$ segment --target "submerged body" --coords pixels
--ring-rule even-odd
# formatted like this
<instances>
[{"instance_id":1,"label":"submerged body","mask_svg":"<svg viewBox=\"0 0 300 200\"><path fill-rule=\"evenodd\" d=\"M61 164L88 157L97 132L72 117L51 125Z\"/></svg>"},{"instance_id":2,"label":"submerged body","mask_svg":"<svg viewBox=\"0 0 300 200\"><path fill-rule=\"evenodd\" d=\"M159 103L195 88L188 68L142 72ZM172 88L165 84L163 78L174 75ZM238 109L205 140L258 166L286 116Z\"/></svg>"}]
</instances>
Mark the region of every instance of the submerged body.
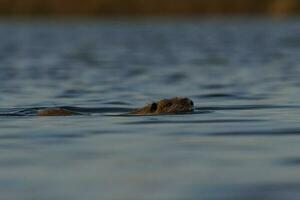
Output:
<instances>
[{"instance_id":1,"label":"submerged body","mask_svg":"<svg viewBox=\"0 0 300 200\"><path fill-rule=\"evenodd\" d=\"M185 97L173 97L175 98L167 99L163 99L156 102L154 102L145 106L141 108L136 109L133 111L125 114L140 115L150 115L167 114L184 113L193 111L193 105L194 107L193 101ZM38 111L37 115L40 116L65 116L76 115L80 114L80 113L62 108L46 108L48 109L43 109Z\"/></svg>"},{"instance_id":2,"label":"submerged body","mask_svg":"<svg viewBox=\"0 0 300 200\"><path fill-rule=\"evenodd\" d=\"M48 109L43 109L38 111L37 115L40 116L66 116L75 115L79 114L79 113L69 110L62 108L46 108Z\"/></svg>"}]
</instances>

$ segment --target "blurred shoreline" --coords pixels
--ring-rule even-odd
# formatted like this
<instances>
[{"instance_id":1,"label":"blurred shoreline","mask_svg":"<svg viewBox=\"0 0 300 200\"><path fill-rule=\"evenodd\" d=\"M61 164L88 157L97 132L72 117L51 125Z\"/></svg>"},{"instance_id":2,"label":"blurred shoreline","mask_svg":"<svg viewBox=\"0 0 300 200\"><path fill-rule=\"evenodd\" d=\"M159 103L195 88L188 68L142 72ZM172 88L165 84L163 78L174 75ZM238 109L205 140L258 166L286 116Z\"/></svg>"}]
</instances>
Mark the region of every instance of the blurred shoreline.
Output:
<instances>
[{"instance_id":1,"label":"blurred shoreline","mask_svg":"<svg viewBox=\"0 0 300 200\"><path fill-rule=\"evenodd\" d=\"M296 0L87 0L83 1L79 0L7 0L1 0L0 5L0 16L5 17L22 17L26 16L30 17L35 16L69 16L106 17L127 16L131 17L150 16L227 16L242 15L289 16L298 15L300 12L300 1Z\"/></svg>"}]
</instances>

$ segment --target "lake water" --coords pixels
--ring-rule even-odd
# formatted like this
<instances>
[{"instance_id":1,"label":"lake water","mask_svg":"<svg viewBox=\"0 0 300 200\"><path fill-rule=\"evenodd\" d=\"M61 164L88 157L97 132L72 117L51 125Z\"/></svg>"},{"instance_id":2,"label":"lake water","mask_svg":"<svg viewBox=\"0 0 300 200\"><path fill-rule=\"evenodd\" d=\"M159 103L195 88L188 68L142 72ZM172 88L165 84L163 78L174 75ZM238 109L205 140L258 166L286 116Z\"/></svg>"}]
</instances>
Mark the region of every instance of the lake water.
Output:
<instances>
[{"instance_id":1,"label":"lake water","mask_svg":"<svg viewBox=\"0 0 300 200\"><path fill-rule=\"evenodd\" d=\"M85 199L130 200L249 200L255 199L266 200L299 199L300 187L300 19L277 20L245 18L241 19L123 20L74 20L59 22L54 20L34 21L0 21L0 151L0 197L6 200L62 199L79 200ZM168 98L174 96L186 96L194 101L196 111L192 114L152 116L124 116L118 115L162 98ZM56 117L37 117L31 114L37 107L71 106L87 113L80 116Z\"/></svg>"}]
</instances>

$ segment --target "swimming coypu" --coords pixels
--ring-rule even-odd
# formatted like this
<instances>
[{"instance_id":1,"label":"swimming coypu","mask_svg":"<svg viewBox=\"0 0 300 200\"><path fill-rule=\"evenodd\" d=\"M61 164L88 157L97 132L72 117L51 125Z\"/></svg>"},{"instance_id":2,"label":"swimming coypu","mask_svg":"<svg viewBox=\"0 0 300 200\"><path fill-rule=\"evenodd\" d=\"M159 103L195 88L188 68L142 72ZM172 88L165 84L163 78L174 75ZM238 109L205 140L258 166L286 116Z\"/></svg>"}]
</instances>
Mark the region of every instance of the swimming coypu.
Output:
<instances>
[{"instance_id":1,"label":"swimming coypu","mask_svg":"<svg viewBox=\"0 0 300 200\"><path fill-rule=\"evenodd\" d=\"M192 112L193 110L194 105L193 101L188 98L184 97L173 97L175 98L167 99L163 99L156 102L154 102L145 106L141 108L136 109L133 111L125 114L140 115L149 115L170 114L181 113ZM46 108L48 109L43 109L38 111L37 115L40 116L64 116L75 115L80 114L80 113L69 110L62 108Z\"/></svg>"},{"instance_id":2,"label":"swimming coypu","mask_svg":"<svg viewBox=\"0 0 300 200\"><path fill-rule=\"evenodd\" d=\"M185 97L173 97L175 98L167 99L163 99L153 103L147 105L132 112L131 112L127 114L146 115L168 114L173 113L179 113L192 112L193 110L194 102L189 99Z\"/></svg>"}]
</instances>

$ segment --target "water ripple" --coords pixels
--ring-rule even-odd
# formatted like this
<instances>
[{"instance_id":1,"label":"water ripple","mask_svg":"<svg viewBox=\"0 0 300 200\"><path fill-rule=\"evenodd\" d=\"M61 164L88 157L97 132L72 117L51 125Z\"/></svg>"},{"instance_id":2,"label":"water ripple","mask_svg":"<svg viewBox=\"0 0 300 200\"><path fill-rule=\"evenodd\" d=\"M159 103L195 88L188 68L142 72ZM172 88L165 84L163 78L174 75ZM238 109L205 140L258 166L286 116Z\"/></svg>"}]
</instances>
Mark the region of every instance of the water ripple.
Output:
<instances>
[{"instance_id":1,"label":"water ripple","mask_svg":"<svg viewBox=\"0 0 300 200\"><path fill-rule=\"evenodd\" d=\"M260 122L264 122L267 120L255 119L217 119L213 120L156 120L146 120L134 122L126 122L121 124L125 124L136 125L151 124L210 124L229 123L249 123Z\"/></svg>"},{"instance_id":2,"label":"water ripple","mask_svg":"<svg viewBox=\"0 0 300 200\"><path fill-rule=\"evenodd\" d=\"M275 129L257 130L248 130L234 131L220 132L210 133L207 135L216 136L279 136L296 135L300 135L300 128L287 128L285 129Z\"/></svg>"},{"instance_id":3,"label":"water ripple","mask_svg":"<svg viewBox=\"0 0 300 200\"><path fill-rule=\"evenodd\" d=\"M270 109L300 109L300 106L296 105L264 105L260 104L262 105L237 105L215 106L205 106L197 107L196 110L253 110Z\"/></svg>"},{"instance_id":4,"label":"water ripple","mask_svg":"<svg viewBox=\"0 0 300 200\"><path fill-rule=\"evenodd\" d=\"M284 165L289 166L298 166L296 167L300 166L300 157L291 157L289 158L283 158L276 162L277 163L279 163L281 165L286 166Z\"/></svg>"},{"instance_id":5,"label":"water ripple","mask_svg":"<svg viewBox=\"0 0 300 200\"><path fill-rule=\"evenodd\" d=\"M213 93L209 94L204 94L195 96L196 98L205 99L230 99L253 100L263 100L267 98L268 97L262 96L256 96L252 95L252 96L241 95L226 93Z\"/></svg>"}]
</instances>

